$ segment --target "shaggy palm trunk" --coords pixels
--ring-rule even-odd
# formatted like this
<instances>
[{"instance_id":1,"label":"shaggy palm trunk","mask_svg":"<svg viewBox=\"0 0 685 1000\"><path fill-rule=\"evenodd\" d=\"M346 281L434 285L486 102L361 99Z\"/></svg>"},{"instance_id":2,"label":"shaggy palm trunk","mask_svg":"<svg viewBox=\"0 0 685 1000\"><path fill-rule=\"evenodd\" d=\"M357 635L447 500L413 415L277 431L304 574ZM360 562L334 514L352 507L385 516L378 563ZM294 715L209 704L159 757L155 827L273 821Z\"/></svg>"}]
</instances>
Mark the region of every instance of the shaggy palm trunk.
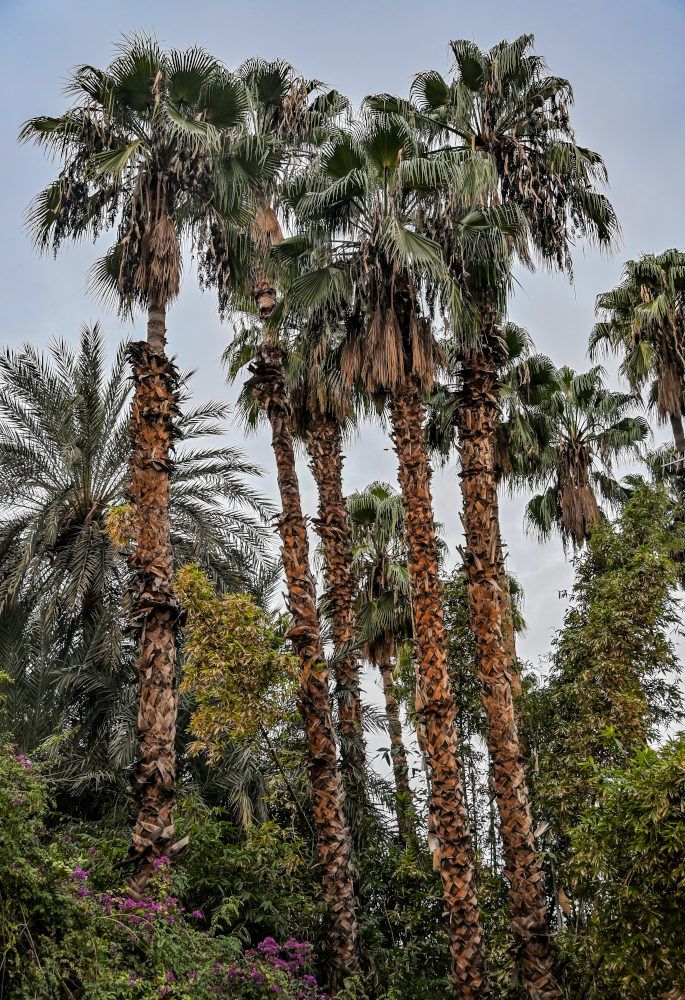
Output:
<instances>
[{"instance_id":1,"label":"shaggy palm trunk","mask_svg":"<svg viewBox=\"0 0 685 1000\"><path fill-rule=\"evenodd\" d=\"M129 496L135 516L135 545L130 561L133 578L130 619L140 633L137 667L140 695L137 735L141 752L134 769L131 794L137 809L131 852L136 868L128 883L133 893L141 894L153 869L153 859L174 854L175 758L175 735L178 698L175 677L179 607L173 589L173 556L170 535L170 474L177 400L178 373L165 354L165 310L152 307L149 312L147 342L132 343L128 349L133 370L134 392L130 422L131 450Z\"/></svg>"},{"instance_id":2,"label":"shaggy palm trunk","mask_svg":"<svg viewBox=\"0 0 685 1000\"><path fill-rule=\"evenodd\" d=\"M496 550L495 554L500 582L501 592L502 637L507 660L510 677L512 696L517 699L522 693L521 681L517 655L512 602L509 582L506 571L504 555L502 544L499 514L499 508L496 489L495 496L497 501L496 520L497 529Z\"/></svg>"},{"instance_id":3,"label":"shaggy palm trunk","mask_svg":"<svg viewBox=\"0 0 685 1000\"><path fill-rule=\"evenodd\" d=\"M685 472L685 434L681 415L669 414L676 454L676 463L674 467L674 476L680 509L676 516L676 522L680 527L685 521ZM685 587L685 554L681 552L671 554L678 570L678 581L681 587Z\"/></svg>"},{"instance_id":4,"label":"shaggy palm trunk","mask_svg":"<svg viewBox=\"0 0 685 1000\"><path fill-rule=\"evenodd\" d=\"M308 769L323 898L327 906L331 990L336 991L347 977L358 971L356 904L352 877L350 835L344 813L344 793L338 768L327 675L317 613L315 588L310 566L306 519L302 513L291 426L291 413L285 387L285 376L282 350L265 335L258 360L251 366L253 391L270 422L280 496L283 510L278 523L282 544L281 552L286 580L289 609L294 623L289 635L299 662L299 687L298 703L308 746ZM275 290L267 281L261 281L255 291L262 321L266 323L275 303Z\"/></svg>"},{"instance_id":5,"label":"shaggy palm trunk","mask_svg":"<svg viewBox=\"0 0 685 1000\"><path fill-rule=\"evenodd\" d=\"M340 428L337 421L323 415L318 418L307 439L310 468L318 489L318 518L314 523L323 545L326 587L325 600L331 618L334 644L337 653L351 645L355 639L354 582L351 574L352 548L342 484L343 459ZM358 658L354 653L346 652L337 660L334 671L340 724L342 770L349 802L354 805L355 827L363 814L365 749L362 728L362 708L360 695Z\"/></svg>"},{"instance_id":6,"label":"shaggy palm trunk","mask_svg":"<svg viewBox=\"0 0 685 1000\"><path fill-rule=\"evenodd\" d=\"M457 416L466 543L466 561L471 625L476 644L494 786L499 812L507 878L510 882L513 933L523 984L531 1000L560 997L553 969L553 950L546 924L546 909L541 862L535 843L512 698L509 660L502 636L502 612L501 567L498 563L499 526L494 459L499 416L497 393L497 342L494 327L484 327L482 347L465 352L462 361L462 397Z\"/></svg>"},{"instance_id":7,"label":"shaggy palm trunk","mask_svg":"<svg viewBox=\"0 0 685 1000\"><path fill-rule=\"evenodd\" d=\"M669 416L673 435L675 448L681 458L685 455L685 432L683 428L682 417L671 414Z\"/></svg>"},{"instance_id":8,"label":"shaggy palm trunk","mask_svg":"<svg viewBox=\"0 0 685 1000\"><path fill-rule=\"evenodd\" d=\"M460 1000L488 997L489 991L468 820L465 804L455 718L455 707L448 676L447 650L438 562L438 554L430 491L430 472L423 439L424 409L418 385L410 376L402 388L393 393L390 409L406 523L418 671L417 708L423 721L431 785L431 829L438 842L438 863L443 885L452 963L452 976Z\"/></svg>"},{"instance_id":9,"label":"shaggy palm trunk","mask_svg":"<svg viewBox=\"0 0 685 1000\"><path fill-rule=\"evenodd\" d=\"M382 677L386 714L390 739L390 749L397 800L396 811L399 835L406 837L412 832L413 796L410 785L406 751L404 747L399 705L395 692L392 668L389 657L378 657L377 665Z\"/></svg>"}]
</instances>

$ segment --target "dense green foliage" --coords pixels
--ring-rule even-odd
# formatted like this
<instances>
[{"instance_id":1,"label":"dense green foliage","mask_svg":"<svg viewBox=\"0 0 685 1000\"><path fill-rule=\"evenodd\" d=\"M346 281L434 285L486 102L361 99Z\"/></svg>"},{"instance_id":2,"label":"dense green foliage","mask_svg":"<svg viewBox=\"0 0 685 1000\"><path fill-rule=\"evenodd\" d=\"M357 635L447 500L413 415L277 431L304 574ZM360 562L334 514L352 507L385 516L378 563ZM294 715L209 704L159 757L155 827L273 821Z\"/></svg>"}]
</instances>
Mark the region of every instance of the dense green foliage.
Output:
<instances>
[{"instance_id":1,"label":"dense green foliage","mask_svg":"<svg viewBox=\"0 0 685 1000\"><path fill-rule=\"evenodd\" d=\"M114 230L113 246L91 271L91 285L123 313L172 303L179 291L185 238L192 237L202 285L218 291L219 312L237 321L225 358L233 378L249 367L238 409L256 427L263 402L275 441L312 443L324 417L339 444L364 416L391 414L403 490L378 481L344 499L337 463L329 528L344 539L349 641L329 643L331 589L305 622L293 596L312 587L307 549L289 530L300 515L296 469L279 465L282 543L290 560L286 614L269 607L282 567L271 559L267 527L273 508L250 485L260 470L224 439L227 404L190 405L188 376L139 420L167 407L175 450L132 453L125 343L109 366L101 328L83 328L76 348L59 340L43 355L31 344L0 354L0 997L10 1000L210 1000L329 1000L326 984L342 984L337 1000L435 1000L454 995L457 910L444 893L441 869L458 839L465 843L453 885L477 898L465 923L484 940L475 986L500 1000L558 1000L556 976L568 1000L684 1000L685 988L685 741L678 652L685 543L685 255L677 249L627 262L620 286L600 296L591 349L618 352L629 392L612 389L599 366L580 374L534 352L532 338L506 316L514 261L572 273L571 249L579 236L606 249L619 232L600 155L577 144L569 113L572 86L549 72L528 35L483 51L473 41L453 41L451 77L431 71L414 76L408 101L380 93L353 110L346 98L280 60L248 59L233 73L200 48L164 53L153 37L125 37L107 71L81 65L70 78L71 107L64 115L32 118L20 134L60 157L61 173L34 201L27 220L40 249ZM138 678L169 754L151 753L151 767L177 797L161 839L149 841L151 879L133 883L127 797L135 761L137 692L130 589L141 526L165 522L167 565L152 561L139 626L159 600L158 579L176 580L165 699L155 701L158 664L153 656ZM573 590L542 681L516 659L515 633L523 631L521 590L505 566L496 488L529 490L525 519L543 539L557 532L575 551ZM422 503L423 447L446 468L456 460L477 486L470 504L488 513L489 553L470 540L455 567L427 516L423 542L410 502ZM386 717L361 692L369 763L359 767L360 817L350 837L337 766L345 757L343 699L301 683L354 659L382 674ZM449 802L463 796L470 833L434 823L441 810L434 744L451 742L454 698L461 770ZM129 479L163 462L162 507L134 507ZM416 648L441 658L443 613L448 655L430 704L422 696ZM651 427L636 410L644 404L671 425L676 449L644 455ZM540 994L522 957L533 935L546 971ZM515 812L498 809L498 772L516 774ZM477 658L501 629L505 656L493 674ZM421 409L403 452L400 412L405 394ZM517 912L517 853L536 902ZM422 574L442 577L430 614L421 611ZM617 462L645 460L653 475L619 478ZM488 582L467 584L467 570L482 559L496 567ZM468 396L479 353L485 408ZM324 893L320 886L347 851L352 862ZM397 795L375 767L374 754L392 766ZM494 720L483 711L496 683L502 688ZM149 349L162 352L164 321L158 318ZM344 930L332 932L336 908L345 898ZM468 434L480 420L478 446L470 456ZM341 975L334 948L349 952ZM409 778L408 755L423 763ZM309 697L317 712L297 713Z\"/></svg>"},{"instance_id":2,"label":"dense green foliage","mask_svg":"<svg viewBox=\"0 0 685 1000\"><path fill-rule=\"evenodd\" d=\"M596 790L596 806L585 813L580 824L571 835L573 855L569 868L570 884L580 909L577 931L564 933L559 942L568 960L570 981L583 997L611 1000L645 1000L682 995L685 985L685 945L682 934L685 923L685 823L685 738L682 734L659 750L642 749L619 769L591 767L590 771Z\"/></svg>"}]
</instances>

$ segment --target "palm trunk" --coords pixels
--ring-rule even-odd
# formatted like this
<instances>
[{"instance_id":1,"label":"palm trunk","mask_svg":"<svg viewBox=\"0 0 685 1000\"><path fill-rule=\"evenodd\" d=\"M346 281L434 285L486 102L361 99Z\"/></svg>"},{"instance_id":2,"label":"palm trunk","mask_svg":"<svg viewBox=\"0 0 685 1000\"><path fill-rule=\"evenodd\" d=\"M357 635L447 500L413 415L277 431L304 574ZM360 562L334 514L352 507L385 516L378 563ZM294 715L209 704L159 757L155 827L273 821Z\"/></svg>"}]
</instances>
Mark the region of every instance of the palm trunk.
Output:
<instances>
[{"instance_id":1,"label":"palm trunk","mask_svg":"<svg viewBox=\"0 0 685 1000\"><path fill-rule=\"evenodd\" d=\"M460 1000L474 1000L490 995L485 959L468 820L465 807L461 765L459 760L454 701L448 677L447 646L438 569L438 556L430 490L430 474L423 438L424 409L418 385L410 377L402 389L394 392L390 409L406 522L409 555L408 559L414 614L418 672L417 706L424 723L431 784L431 827L438 841L438 859L447 913L453 978Z\"/></svg>"},{"instance_id":2,"label":"palm trunk","mask_svg":"<svg viewBox=\"0 0 685 1000\"><path fill-rule=\"evenodd\" d=\"M509 661L502 635L502 610L501 569L497 559L499 532L494 456L498 424L496 332L491 324L484 328L481 348L465 352L462 361L462 396L457 418L459 430L464 521L467 546L466 559L471 625L475 637L495 789L500 817L506 875L510 883L512 923L523 984L530 1000L544 1000L561 996L553 972L553 950L546 924L546 905L541 861L535 846L532 821L512 699Z\"/></svg>"},{"instance_id":3,"label":"palm trunk","mask_svg":"<svg viewBox=\"0 0 685 1000\"><path fill-rule=\"evenodd\" d=\"M280 495L283 510L278 522L282 544L281 552L286 579L289 607L294 623L289 635L300 664L298 706L302 719L308 747L308 769L323 897L327 907L330 953L330 986L334 992L347 977L358 971L356 904L352 877L350 835L344 813L344 794L337 762L326 667L317 614L315 588L310 566L306 520L302 513L292 436L290 408L287 398L282 350L265 337L257 362L251 367L253 392L270 421ZM275 290L265 280L257 286L256 295L263 321L267 320L275 302Z\"/></svg>"},{"instance_id":4,"label":"palm trunk","mask_svg":"<svg viewBox=\"0 0 685 1000\"><path fill-rule=\"evenodd\" d=\"M683 421L681 416L670 413L669 417L673 435L676 454L676 461L674 475L680 511L676 516L676 522L680 527L685 521L685 513L682 509L685 505L685 432L683 428ZM678 570L678 581L681 588L685 587L685 555L681 552L671 554Z\"/></svg>"},{"instance_id":5,"label":"palm trunk","mask_svg":"<svg viewBox=\"0 0 685 1000\"><path fill-rule=\"evenodd\" d=\"M318 518L314 523L323 545L326 587L326 604L331 617L334 644L337 652L351 645L355 639L354 585L350 570L352 559L351 541L342 486L343 457L339 422L324 415L318 419L307 439L311 471L317 486L319 499ZM356 814L362 813L365 750L362 727L362 709L359 686L359 671L357 655L349 652L336 661L335 672L341 740L342 773L349 799L356 805Z\"/></svg>"},{"instance_id":6,"label":"palm trunk","mask_svg":"<svg viewBox=\"0 0 685 1000\"><path fill-rule=\"evenodd\" d=\"M396 793L396 811L399 835L406 838L412 832L413 796L410 786L406 751L404 746L399 706L395 693L392 667L388 657L382 657L377 664L382 678L386 712L390 741L390 749Z\"/></svg>"},{"instance_id":7,"label":"palm trunk","mask_svg":"<svg viewBox=\"0 0 685 1000\"><path fill-rule=\"evenodd\" d=\"M506 571L501 535L497 490L495 490L495 497L497 502L496 519L497 532L495 557L497 563L501 592L502 614L502 633L504 648L507 658L512 694L513 698L518 698L522 693L521 681L517 655L512 603L509 582Z\"/></svg>"},{"instance_id":8,"label":"palm trunk","mask_svg":"<svg viewBox=\"0 0 685 1000\"><path fill-rule=\"evenodd\" d=\"M669 416L673 435L675 447L681 458L685 455L685 432L683 428L683 424L682 417L671 414Z\"/></svg>"},{"instance_id":9,"label":"palm trunk","mask_svg":"<svg viewBox=\"0 0 685 1000\"><path fill-rule=\"evenodd\" d=\"M140 632L138 666L140 698L137 732L141 752L132 777L132 797L138 810L130 849L136 868L128 883L133 893L141 893L153 868L153 859L174 854L175 761L174 747L178 698L175 675L179 607L173 589L173 556L170 535L170 478L178 379L175 367L165 355L165 310L153 307L149 310L148 341L130 344L129 351L135 388L130 421L131 446L129 495L135 517L135 547L130 561L133 577L131 622Z\"/></svg>"}]
</instances>

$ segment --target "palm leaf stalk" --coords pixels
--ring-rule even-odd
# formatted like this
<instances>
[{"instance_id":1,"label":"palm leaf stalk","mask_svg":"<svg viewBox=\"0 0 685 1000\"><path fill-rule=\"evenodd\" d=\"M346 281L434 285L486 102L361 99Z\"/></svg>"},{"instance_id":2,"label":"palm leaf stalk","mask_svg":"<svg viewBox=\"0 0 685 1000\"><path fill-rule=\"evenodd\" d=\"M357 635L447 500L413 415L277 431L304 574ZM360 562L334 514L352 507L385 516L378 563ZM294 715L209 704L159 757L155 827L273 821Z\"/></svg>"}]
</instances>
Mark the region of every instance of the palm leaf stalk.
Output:
<instances>
[{"instance_id":1,"label":"palm leaf stalk","mask_svg":"<svg viewBox=\"0 0 685 1000\"><path fill-rule=\"evenodd\" d=\"M321 540L325 586L323 608L331 623L335 657L336 695L340 727L341 769L345 785L347 813L351 827L357 838L363 834L365 752L358 658L355 646L354 580L351 572L352 548L342 481L343 463L343 434L353 426L354 418L352 397L340 383L335 354L330 343L334 331L322 330L320 323L310 322L295 343L289 366L288 379L295 434L304 441L318 494L318 515L313 524Z\"/></svg>"},{"instance_id":2,"label":"palm leaf stalk","mask_svg":"<svg viewBox=\"0 0 685 1000\"><path fill-rule=\"evenodd\" d=\"M154 39L142 35L124 38L115 59L105 71L86 65L73 72L67 91L75 98L72 107L60 117L36 117L25 124L20 137L33 140L58 157L63 165L58 179L39 194L29 212L29 223L39 247L57 249L65 238L93 237L118 224L116 243L93 271L93 282L124 310L136 305L147 309L147 340L128 346L135 388L130 421L131 444L129 497L135 513L135 546L130 557L133 582L129 620L139 631L140 706L138 724L140 755L132 780L132 794L137 812L130 855L135 869L130 881L131 892L141 894L156 857L174 855L183 846L174 842L175 764L174 740L177 710L176 667L179 609L173 589L173 558L169 510L172 461L178 411L178 371L165 353L167 308L179 292L181 272L180 240L184 231L203 234L213 205L228 215L239 208L236 185L216 182L227 142L243 124L246 108L243 88L215 59L199 48L164 53Z\"/></svg>"},{"instance_id":3,"label":"palm leaf stalk","mask_svg":"<svg viewBox=\"0 0 685 1000\"><path fill-rule=\"evenodd\" d=\"M550 389L556 386L556 369L548 357L533 353L533 343L527 331L514 323L508 322L502 326L503 353L498 369L498 393L502 412L498 428L494 463L497 483L512 488L515 473L529 468L534 458L547 443L548 426L539 416L536 407ZM443 465L449 461L458 442L457 423L461 397L461 378L459 353L452 350L450 344L445 344L449 370L454 370L455 380L435 386L429 397L429 417L426 433L431 456ZM521 695L520 669L517 660L514 622L515 617L511 596L511 582L505 566L505 557L497 511L497 534L495 558L499 569L502 609L502 638L509 662L512 692L515 698Z\"/></svg>"}]
</instances>

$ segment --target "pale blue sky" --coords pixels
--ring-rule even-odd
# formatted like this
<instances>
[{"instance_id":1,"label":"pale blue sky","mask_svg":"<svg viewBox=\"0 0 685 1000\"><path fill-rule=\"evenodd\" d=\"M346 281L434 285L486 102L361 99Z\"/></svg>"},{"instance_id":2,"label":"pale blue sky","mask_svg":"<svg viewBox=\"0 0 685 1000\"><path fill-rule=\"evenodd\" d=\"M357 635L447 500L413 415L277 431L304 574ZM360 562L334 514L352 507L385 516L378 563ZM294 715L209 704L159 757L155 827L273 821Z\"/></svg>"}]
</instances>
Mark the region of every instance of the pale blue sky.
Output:
<instances>
[{"instance_id":1,"label":"pale blue sky","mask_svg":"<svg viewBox=\"0 0 685 1000\"><path fill-rule=\"evenodd\" d=\"M625 257L685 244L685 206L683 201L685 68L685 3L680 0L546 0L411 3L388 0L225 2L63 0L59 3L42 0L0 0L0 111L4 141L0 212L4 236L0 248L0 344L47 343L53 336L74 337L81 323L101 318L112 343L128 332L85 294L85 273L95 254L89 245L66 249L57 260L36 257L22 228L23 212L32 195L53 175L54 168L34 148L15 145L20 122L37 113L57 113L66 106L60 91L69 69L79 63L107 64L119 34L137 29L155 32L164 45L184 47L197 41L232 66L251 55L285 57L307 75L322 78L357 101L367 93L381 90L405 93L412 73L429 67L448 71L448 39L467 36L485 47L505 37L534 32L537 51L546 57L553 72L571 79L577 97L574 118L580 141L604 155L611 180L610 194L623 225L623 246L608 260L578 248L575 289L558 276L524 274L510 317L528 327L539 347L557 362L583 366L596 293L614 285ZM510 548L512 570L520 576L526 591L529 632L521 648L533 660L547 651L552 630L559 625L564 607L555 590L567 588L571 575L557 541L541 547L522 533L522 501L503 502L503 529ZM216 318L212 299L195 291L192 268L188 268L181 298L168 317L170 342L183 365L199 369L194 385L197 397L227 395L217 360L230 333ZM364 431L362 440L350 445L345 488L354 490L376 477L395 478L394 456L378 431ZM453 551L459 535L459 496L453 471L435 475L436 513ZM265 435L246 444L252 454L269 470L273 464ZM303 472L304 497L311 512L315 501L309 474ZM240 432L232 427L229 435L238 444ZM271 474L264 487L274 493Z\"/></svg>"}]
</instances>

